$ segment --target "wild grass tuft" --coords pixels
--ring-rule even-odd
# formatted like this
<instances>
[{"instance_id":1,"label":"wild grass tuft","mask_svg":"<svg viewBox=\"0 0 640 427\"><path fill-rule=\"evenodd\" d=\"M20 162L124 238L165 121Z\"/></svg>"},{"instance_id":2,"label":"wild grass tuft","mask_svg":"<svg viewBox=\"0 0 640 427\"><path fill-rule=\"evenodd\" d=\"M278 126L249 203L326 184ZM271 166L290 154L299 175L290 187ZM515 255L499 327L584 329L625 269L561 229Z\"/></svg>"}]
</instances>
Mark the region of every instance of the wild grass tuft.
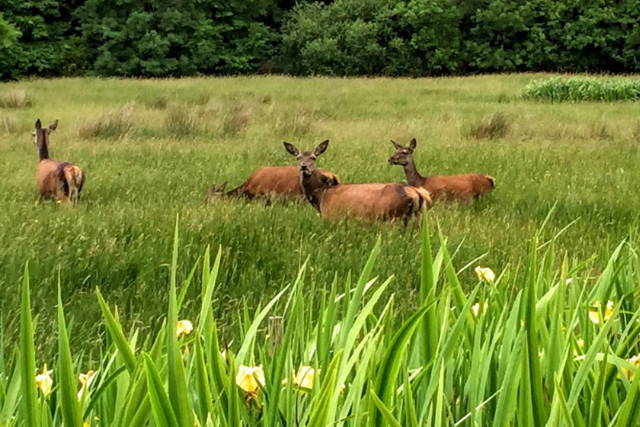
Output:
<instances>
[{"instance_id":1,"label":"wild grass tuft","mask_svg":"<svg viewBox=\"0 0 640 427\"><path fill-rule=\"evenodd\" d=\"M1 132L10 134L18 132L18 125L15 117L7 115L2 115L0 118L0 130Z\"/></svg>"},{"instance_id":2,"label":"wild grass tuft","mask_svg":"<svg viewBox=\"0 0 640 427\"><path fill-rule=\"evenodd\" d=\"M290 111L282 112L276 116L275 128L279 135L286 137L293 137L298 138L303 137L312 131L316 122L316 118L313 112L306 108L301 108Z\"/></svg>"},{"instance_id":3,"label":"wild grass tuft","mask_svg":"<svg viewBox=\"0 0 640 427\"><path fill-rule=\"evenodd\" d=\"M0 93L0 108L13 109L19 109L28 108L33 106L33 99L31 95L27 91L23 90L10 90L5 92Z\"/></svg>"},{"instance_id":4,"label":"wild grass tuft","mask_svg":"<svg viewBox=\"0 0 640 427\"><path fill-rule=\"evenodd\" d=\"M535 80L529 83L523 90L523 99L552 102L560 102L601 101L605 102L626 101L635 101L640 99L640 79L636 78L613 79L601 77L589 77L580 76L568 78L557 77L541 80Z\"/></svg>"},{"instance_id":5,"label":"wild grass tuft","mask_svg":"<svg viewBox=\"0 0 640 427\"><path fill-rule=\"evenodd\" d=\"M176 106L170 109L165 116L164 125L164 129L167 134L173 137L180 139L194 136L201 132L200 124L199 124L198 119L186 105Z\"/></svg>"},{"instance_id":6,"label":"wild grass tuft","mask_svg":"<svg viewBox=\"0 0 640 427\"><path fill-rule=\"evenodd\" d=\"M613 140L613 136L610 131L606 123L600 122L595 122L597 123L592 123L587 126L587 134L588 138L596 140L605 141L609 141Z\"/></svg>"},{"instance_id":7,"label":"wild grass tuft","mask_svg":"<svg viewBox=\"0 0 640 427\"><path fill-rule=\"evenodd\" d=\"M162 95L146 101L145 104L149 109L158 110L164 110L168 106L169 102L168 96Z\"/></svg>"},{"instance_id":8,"label":"wild grass tuft","mask_svg":"<svg viewBox=\"0 0 640 427\"><path fill-rule=\"evenodd\" d=\"M475 125L470 126L467 132L469 136L479 140L486 139L500 139L507 136L511 128L512 123L508 116L502 112L497 112L484 117L480 122Z\"/></svg>"},{"instance_id":9,"label":"wild grass tuft","mask_svg":"<svg viewBox=\"0 0 640 427\"><path fill-rule=\"evenodd\" d=\"M234 136L245 130L249 126L250 118L252 113L249 107L241 103L235 103L225 111L222 117L220 128L222 135L227 136Z\"/></svg>"},{"instance_id":10,"label":"wild grass tuft","mask_svg":"<svg viewBox=\"0 0 640 427\"><path fill-rule=\"evenodd\" d=\"M133 116L135 108L135 102L130 102L123 106L119 112L105 115L97 119L86 121L80 125L77 131L78 136L83 139L91 139L95 138L104 139L119 139L129 134L133 127Z\"/></svg>"}]
</instances>

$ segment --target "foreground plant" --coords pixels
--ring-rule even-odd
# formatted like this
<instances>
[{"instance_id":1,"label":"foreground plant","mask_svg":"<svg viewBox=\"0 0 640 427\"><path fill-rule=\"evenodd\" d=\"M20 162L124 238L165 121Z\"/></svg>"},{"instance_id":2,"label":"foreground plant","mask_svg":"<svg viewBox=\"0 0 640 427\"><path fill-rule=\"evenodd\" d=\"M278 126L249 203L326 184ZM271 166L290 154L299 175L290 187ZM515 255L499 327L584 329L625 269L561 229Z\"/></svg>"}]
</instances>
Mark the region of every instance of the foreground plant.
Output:
<instances>
[{"instance_id":1,"label":"foreground plant","mask_svg":"<svg viewBox=\"0 0 640 427\"><path fill-rule=\"evenodd\" d=\"M293 282L251 316L245 307L233 346L220 339L212 309L221 259L221 250L211 267L208 248L202 266L200 315L193 321L178 320L180 308L195 275L195 267L177 294L178 244L177 226L169 287L169 304L166 322L156 336L141 341L137 330L128 336L98 290L97 295L108 335L99 367L78 377L79 364L72 359L61 298L58 306L59 355L53 371L36 372L28 270L25 266L22 298L21 331L19 347L5 355L0 346L0 426L160 426L305 425L316 426L385 425L398 426L491 425L495 426L590 425L630 426L640 423L640 381L636 375L640 345L640 311L633 296L640 268L635 252L626 241L615 249L606 268L592 286L580 277L588 273L585 263L570 267L567 257L556 267L554 239L542 243L540 232L532 239L530 259L522 274L502 270L499 281L484 271L474 289L466 295L442 235L437 253L432 255L428 221L424 218L419 309L402 323L394 314L394 297L385 293L390 280L380 283L370 277L381 245L378 241L357 281L335 279L326 289L305 282L306 262ZM604 307L596 307L598 316L594 318L594 301L612 301ZM271 323L268 337L262 332L265 322Z\"/></svg>"},{"instance_id":2,"label":"foreground plant","mask_svg":"<svg viewBox=\"0 0 640 427\"><path fill-rule=\"evenodd\" d=\"M526 86L523 92L523 99L554 102L603 101L607 102L622 101L635 101L640 99L640 79L635 78L629 79L611 79L600 77L575 76L570 78L556 77L533 81Z\"/></svg>"}]
</instances>

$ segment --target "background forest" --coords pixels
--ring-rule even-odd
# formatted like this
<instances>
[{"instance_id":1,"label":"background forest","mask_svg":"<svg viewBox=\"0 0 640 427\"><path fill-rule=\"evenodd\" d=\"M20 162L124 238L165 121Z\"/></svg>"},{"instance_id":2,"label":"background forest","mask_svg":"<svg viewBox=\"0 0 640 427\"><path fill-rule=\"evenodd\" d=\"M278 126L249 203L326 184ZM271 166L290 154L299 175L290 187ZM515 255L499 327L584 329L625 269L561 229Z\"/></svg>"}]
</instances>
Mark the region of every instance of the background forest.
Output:
<instances>
[{"instance_id":1,"label":"background forest","mask_svg":"<svg viewBox=\"0 0 640 427\"><path fill-rule=\"evenodd\" d=\"M239 0L235 1L199 0L0 0L0 79L7 80L36 75L45 77L89 75L112 76L171 77L200 75L229 75L277 72L298 75L327 75L342 76L365 75L410 76L536 71L633 73L640 71L640 3L636 0L532 0L344 0L317 2L282 0Z\"/></svg>"}]
</instances>

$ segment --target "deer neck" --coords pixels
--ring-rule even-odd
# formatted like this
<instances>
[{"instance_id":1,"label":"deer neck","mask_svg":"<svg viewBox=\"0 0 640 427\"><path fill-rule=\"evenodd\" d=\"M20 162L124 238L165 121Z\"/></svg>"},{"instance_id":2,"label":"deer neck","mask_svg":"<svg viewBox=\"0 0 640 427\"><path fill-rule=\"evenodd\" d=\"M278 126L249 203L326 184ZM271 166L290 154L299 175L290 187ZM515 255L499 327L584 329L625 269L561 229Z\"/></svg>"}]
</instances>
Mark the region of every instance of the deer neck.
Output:
<instances>
[{"instance_id":1,"label":"deer neck","mask_svg":"<svg viewBox=\"0 0 640 427\"><path fill-rule=\"evenodd\" d=\"M47 159L49 159L49 155L48 148L46 143L44 143L38 146L39 161L40 160L41 161Z\"/></svg>"},{"instance_id":2,"label":"deer neck","mask_svg":"<svg viewBox=\"0 0 640 427\"><path fill-rule=\"evenodd\" d=\"M417 171L413 157L411 155L409 162L403 166L404 170L407 180L408 184L417 187L421 186L425 178Z\"/></svg>"},{"instance_id":3,"label":"deer neck","mask_svg":"<svg viewBox=\"0 0 640 427\"><path fill-rule=\"evenodd\" d=\"M314 170L311 175L301 175L301 186L305 197L314 208L319 211L325 191L328 188L321 179L321 175L318 170Z\"/></svg>"}]
</instances>

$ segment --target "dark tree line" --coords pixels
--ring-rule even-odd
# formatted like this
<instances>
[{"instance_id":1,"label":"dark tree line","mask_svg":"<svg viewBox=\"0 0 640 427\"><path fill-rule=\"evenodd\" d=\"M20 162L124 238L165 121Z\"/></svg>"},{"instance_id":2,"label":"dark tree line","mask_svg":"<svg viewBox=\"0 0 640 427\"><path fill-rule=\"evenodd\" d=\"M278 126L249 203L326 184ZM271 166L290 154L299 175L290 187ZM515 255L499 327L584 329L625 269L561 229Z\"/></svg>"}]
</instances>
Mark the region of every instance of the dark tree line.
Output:
<instances>
[{"instance_id":1,"label":"dark tree line","mask_svg":"<svg viewBox=\"0 0 640 427\"><path fill-rule=\"evenodd\" d=\"M160 77L211 74L247 74L272 71L303 75L373 75L412 76L514 71L580 71L624 73L640 71L640 2L635 0L342 0L319 2L280 0L0 0L0 79L15 79L26 76L56 76L89 75Z\"/></svg>"}]
</instances>

